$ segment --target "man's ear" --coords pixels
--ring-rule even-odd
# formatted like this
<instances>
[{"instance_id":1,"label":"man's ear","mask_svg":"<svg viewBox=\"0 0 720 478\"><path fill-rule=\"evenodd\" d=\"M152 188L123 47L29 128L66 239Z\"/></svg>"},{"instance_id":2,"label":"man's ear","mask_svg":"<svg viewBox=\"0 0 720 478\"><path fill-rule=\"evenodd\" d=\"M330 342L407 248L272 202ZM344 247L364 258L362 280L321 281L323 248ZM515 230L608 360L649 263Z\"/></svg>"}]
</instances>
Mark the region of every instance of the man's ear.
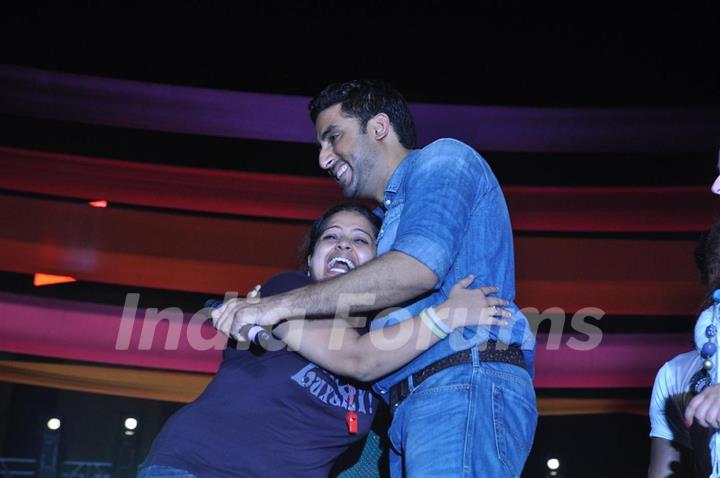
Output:
<instances>
[{"instance_id":1,"label":"man's ear","mask_svg":"<svg viewBox=\"0 0 720 478\"><path fill-rule=\"evenodd\" d=\"M389 117L384 113L379 113L369 120L367 128L368 133L373 135L374 139L379 141L382 140L389 134L391 125Z\"/></svg>"}]
</instances>

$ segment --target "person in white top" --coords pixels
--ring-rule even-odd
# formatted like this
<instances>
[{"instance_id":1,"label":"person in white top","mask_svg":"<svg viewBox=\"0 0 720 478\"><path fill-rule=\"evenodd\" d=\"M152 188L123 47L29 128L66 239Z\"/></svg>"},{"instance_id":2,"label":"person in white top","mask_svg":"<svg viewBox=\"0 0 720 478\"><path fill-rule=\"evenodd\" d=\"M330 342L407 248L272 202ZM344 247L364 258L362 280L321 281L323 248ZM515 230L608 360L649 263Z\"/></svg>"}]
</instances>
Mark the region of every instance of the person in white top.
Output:
<instances>
[{"instance_id":1,"label":"person in white top","mask_svg":"<svg viewBox=\"0 0 720 478\"><path fill-rule=\"evenodd\" d=\"M656 376L651 399L649 412L651 428L651 456L648 474L649 478L670 477L709 476L711 472L711 458L708 444L714 429L702 425L699 420L689 427L684 415L694 399L694 392L699 371L703 369L703 359L696 349L688 352L678 355L663 365ZM712 385L704 390L717 389L718 385ZM707 325L703 323L700 330L701 335ZM704 391L695 398L703 395Z\"/></svg>"},{"instance_id":2,"label":"person in white top","mask_svg":"<svg viewBox=\"0 0 720 478\"><path fill-rule=\"evenodd\" d=\"M699 352L705 341L705 330L712 317L712 294L720 285L720 222L714 225L706 236L702 238L696 250L696 258L703 282L709 288L704 306L706 310L699 318L695 328L695 350L681 354L664 364L656 376L650 405L651 439L651 448L648 478L696 476L709 476L713 473L709 443L712 436L720 426L720 384L709 385L696 395L693 391L698 372L703 368L703 359ZM720 196L720 174L712 184L711 191ZM720 153L717 166L720 172Z\"/></svg>"}]
</instances>

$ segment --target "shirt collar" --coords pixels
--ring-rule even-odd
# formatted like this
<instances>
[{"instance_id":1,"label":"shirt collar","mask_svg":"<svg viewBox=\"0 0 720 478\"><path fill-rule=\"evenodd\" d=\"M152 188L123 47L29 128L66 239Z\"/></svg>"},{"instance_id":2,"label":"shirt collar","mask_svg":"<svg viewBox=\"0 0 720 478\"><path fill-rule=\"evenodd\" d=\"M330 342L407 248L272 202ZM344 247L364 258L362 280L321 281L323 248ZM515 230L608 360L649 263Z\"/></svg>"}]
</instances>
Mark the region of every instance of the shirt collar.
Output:
<instances>
[{"instance_id":1,"label":"shirt collar","mask_svg":"<svg viewBox=\"0 0 720 478\"><path fill-rule=\"evenodd\" d=\"M419 151L420 150L412 150L399 164L389 179L384 192L384 198L383 207L386 209L392 202L393 198L402 185L407 174L411 167L411 164Z\"/></svg>"}]
</instances>

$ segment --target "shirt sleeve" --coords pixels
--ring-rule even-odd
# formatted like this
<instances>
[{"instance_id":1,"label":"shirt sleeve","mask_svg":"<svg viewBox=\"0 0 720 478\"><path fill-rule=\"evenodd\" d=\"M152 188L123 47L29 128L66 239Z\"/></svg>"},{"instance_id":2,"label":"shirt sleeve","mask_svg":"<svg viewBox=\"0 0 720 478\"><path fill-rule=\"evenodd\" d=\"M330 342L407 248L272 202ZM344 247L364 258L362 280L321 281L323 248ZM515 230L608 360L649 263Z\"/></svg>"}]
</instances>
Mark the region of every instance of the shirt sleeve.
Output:
<instances>
[{"instance_id":1,"label":"shirt sleeve","mask_svg":"<svg viewBox=\"0 0 720 478\"><path fill-rule=\"evenodd\" d=\"M469 221L478 192L487 186L487 174L483 166L483 159L469 147L455 140L445 139L439 140L424 148L405 180L405 201L395 241L390 250L402 252L418 260L432 270L438 280L436 287L440 284L449 270L458 251Z\"/></svg>"},{"instance_id":2,"label":"shirt sleeve","mask_svg":"<svg viewBox=\"0 0 720 478\"><path fill-rule=\"evenodd\" d=\"M657 373L651 396L649 413L651 429L649 436L676 442L687 448L692 449L689 431L684 425L683 410L677 405L685 392L682 390L678 390L671 362L667 362Z\"/></svg>"}]
</instances>

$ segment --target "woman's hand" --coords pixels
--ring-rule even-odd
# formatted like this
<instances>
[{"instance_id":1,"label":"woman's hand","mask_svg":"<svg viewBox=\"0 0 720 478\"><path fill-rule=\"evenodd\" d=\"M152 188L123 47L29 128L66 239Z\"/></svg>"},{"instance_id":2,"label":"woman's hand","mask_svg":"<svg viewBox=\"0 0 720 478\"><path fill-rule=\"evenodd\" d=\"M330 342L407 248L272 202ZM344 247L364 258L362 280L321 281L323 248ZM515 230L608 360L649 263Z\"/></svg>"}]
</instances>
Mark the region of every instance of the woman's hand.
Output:
<instances>
[{"instance_id":1,"label":"woman's hand","mask_svg":"<svg viewBox=\"0 0 720 478\"><path fill-rule=\"evenodd\" d=\"M503 299L488 296L499 291L496 287L487 286L474 289L467 288L474 281L474 276L469 275L455 284L451 290L448 299L443 303L436 307L439 317L452 328L467 326L488 325L506 326L508 323L507 319L512 316L511 312L503 308L509 302Z\"/></svg>"},{"instance_id":2,"label":"woman's hand","mask_svg":"<svg viewBox=\"0 0 720 478\"><path fill-rule=\"evenodd\" d=\"M248 303L256 303L260 301L261 297L261 285L257 284L252 290L247 293L246 299Z\"/></svg>"},{"instance_id":3,"label":"woman's hand","mask_svg":"<svg viewBox=\"0 0 720 478\"><path fill-rule=\"evenodd\" d=\"M252 290L250 290L244 299L237 298L228 300L219 307L211 311L211 315L213 326L222 333L239 341L246 341L247 337L237 334L240 327L247 323L255 323L248 320L250 318L254 318L255 314L249 312L255 312L252 306L257 305L261 303L261 285L257 284ZM247 313L241 315L241 311L246 311ZM235 316L242 317L240 319Z\"/></svg>"},{"instance_id":4,"label":"woman's hand","mask_svg":"<svg viewBox=\"0 0 720 478\"><path fill-rule=\"evenodd\" d=\"M720 385L715 384L707 387L689 402L684 415L685 419L685 424L689 429L695 420L703 427L716 429L720 427Z\"/></svg>"}]
</instances>

